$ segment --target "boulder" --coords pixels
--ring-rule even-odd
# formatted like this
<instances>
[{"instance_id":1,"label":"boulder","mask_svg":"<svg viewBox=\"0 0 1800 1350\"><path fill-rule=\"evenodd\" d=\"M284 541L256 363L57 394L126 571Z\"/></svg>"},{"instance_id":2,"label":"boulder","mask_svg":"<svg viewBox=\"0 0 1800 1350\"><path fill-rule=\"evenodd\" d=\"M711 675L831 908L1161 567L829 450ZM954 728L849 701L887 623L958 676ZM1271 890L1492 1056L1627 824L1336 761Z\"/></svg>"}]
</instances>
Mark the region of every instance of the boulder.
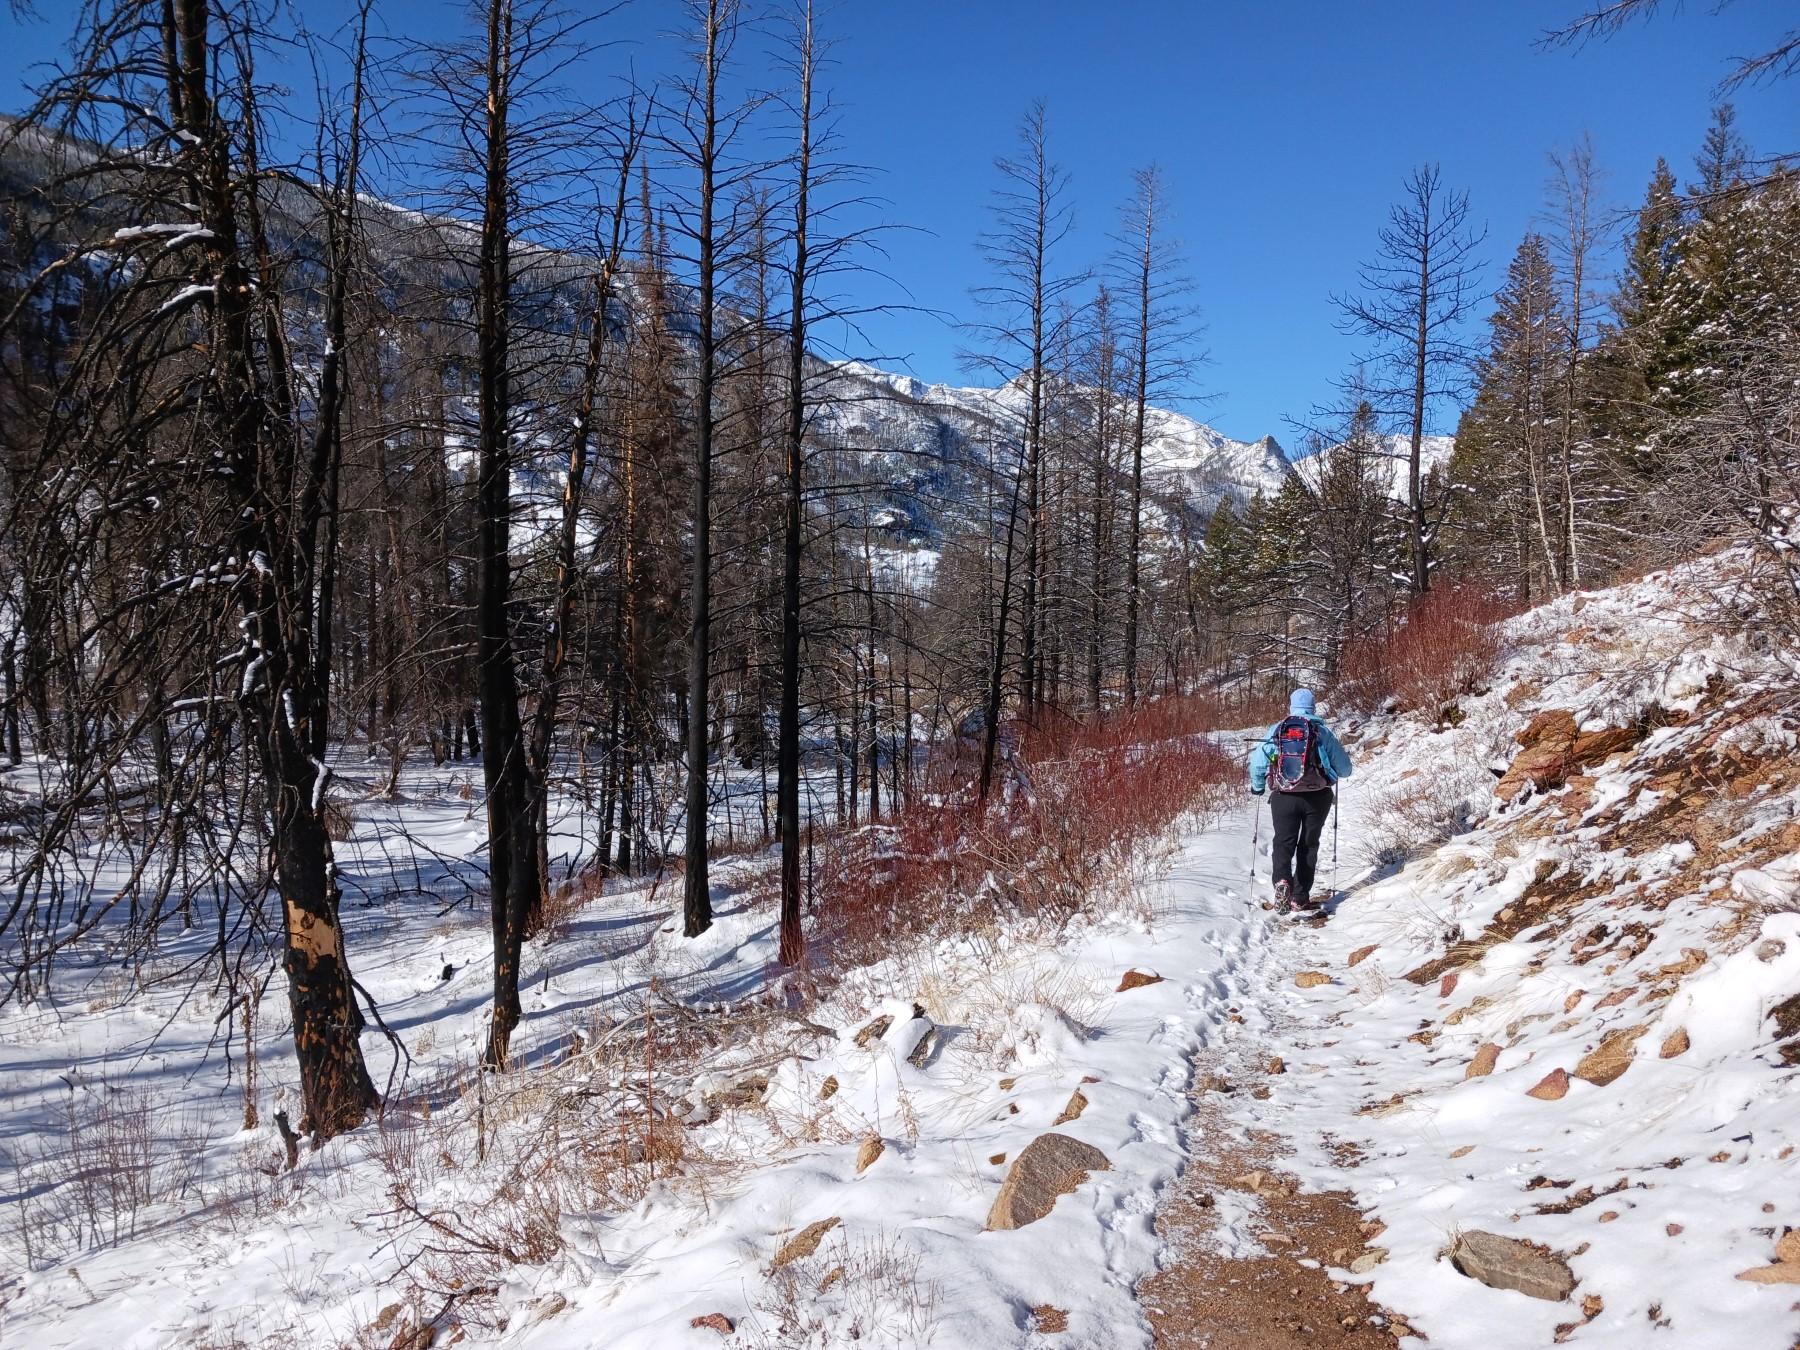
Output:
<instances>
[{"instance_id":1,"label":"boulder","mask_svg":"<svg viewBox=\"0 0 1800 1350\"><path fill-rule=\"evenodd\" d=\"M1368 944L1350 953L1347 962L1347 966L1353 968L1374 953L1377 948L1377 944Z\"/></svg>"},{"instance_id":2,"label":"boulder","mask_svg":"<svg viewBox=\"0 0 1800 1350\"><path fill-rule=\"evenodd\" d=\"M1597 1048L1582 1058L1574 1071L1575 1076L1598 1086L1608 1085L1624 1074L1635 1056L1635 1042L1648 1029L1641 1026L1608 1034Z\"/></svg>"},{"instance_id":3,"label":"boulder","mask_svg":"<svg viewBox=\"0 0 1800 1350\"><path fill-rule=\"evenodd\" d=\"M1502 1048L1496 1043L1488 1042L1480 1046L1465 1072L1465 1078L1485 1077L1493 1072Z\"/></svg>"},{"instance_id":4,"label":"boulder","mask_svg":"<svg viewBox=\"0 0 1800 1350\"><path fill-rule=\"evenodd\" d=\"M1448 972L1440 980L1438 996L1441 999L1447 999L1454 991L1459 981L1459 974L1455 972Z\"/></svg>"},{"instance_id":5,"label":"boulder","mask_svg":"<svg viewBox=\"0 0 1800 1350\"><path fill-rule=\"evenodd\" d=\"M810 1257L815 1253L824 1237L842 1221L839 1217L835 1216L811 1223L786 1241L778 1251L771 1265L771 1270L779 1270L795 1261Z\"/></svg>"},{"instance_id":6,"label":"boulder","mask_svg":"<svg viewBox=\"0 0 1800 1350\"><path fill-rule=\"evenodd\" d=\"M1526 749L1541 745L1562 743L1573 744L1578 734L1577 724L1571 711L1560 709L1549 709L1536 714L1524 730L1518 733L1515 738L1517 744Z\"/></svg>"},{"instance_id":7,"label":"boulder","mask_svg":"<svg viewBox=\"0 0 1800 1350\"><path fill-rule=\"evenodd\" d=\"M1659 1051L1659 1057L1665 1059L1675 1058L1687 1052L1690 1047L1690 1037L1685 1027L1678 1027L1665 1038Z\"/></svg>"},{"instance_id":8,"label":"boulder","mask_svg":"<svg viewBox=\"0 0 1800 1350\"><path fill-rule=\"evenodd\" d=\"M1354 1274L1367 1274L1386 1261L1387 1255L1386 1249L1373 1248L1356 1257L1347 1268Z\"/></svg>"},{"instance_id":9,"label":"boulder","mask_svg":"<svg viewBox=\"0 0 1800 1350\"><path fill-rule=\"evenodd\" d=\"M1128 969L1125 973L1117 987L1116 992L1123 992L1161 982L1164 978L1159 975L1145 973L1134 969Z\"/></svg>"},{"instance_id":10,"label":"boulder","mask_svg":"<svg viewBox=\"0 0 1800 1350\"><path fill-rule=\"evenodd\" d=\"M712 1330L723 1336L731 1335L735 1328L733 1322L724 1313L715 1312L695 1317L690 1320L690 1328Z\"/></svg>"},{"instance_id":11,"label":"boulder","mask_svg":"<svg viewBox=\"0 0 1800 1350\"><path fill-rule=\"evenodd\" d=\"M1293 982L1300 988L1312 988L1330 983L1330 978L1327 974L1317 971L1308 970L1297 973Z\"/></svg>"},{"instance_id":12,"label":"boulder","mask_svg":"<svg viewBox=\"0 0 1800 1350\"><path fill-rule=\"evenodd\" d=\"M1572 766L1572 753L1579 733L1572 714L1564 710L1550 710L1538 714L1516 739L1522 747L1496 785L1496 794L1503 801L1511 801L1529 787L1540 790L1561 785L1567 778Z\"/></svg>"},{"instance_id":13,"label":"boulder","mask_svg":"<svg viewBox=\"0 0 1800 1350\"><path fill-rule=\"evenodd\" d=\"M986 1226L989 1231L1011 1230L1023 1227L1049 1214L1058 1198L1075 1190L1092 1172L1110 1170L1110 1162L1101 1150L1064 1134L1050 1132L1038 1137L1022 1150L1011 1166L990 1211Z\"/></svg>"},{"instance_id":14,"label":"boulder","mask_svg":"<svg viewBox=\"0 0 1800 1350\"><path fill-rule=\"evenodd\" d=\"M1458 1272L1491 1288L1514 1291L1545 1301L1565 1301L1575 1286L1574 1275L1564 1260L1544 1245L1479 1230L1460 1232L1447 1255Z\"/></svg>"},{"instance_id":15,"label":"boulder","mask_svg":"<svg viewBox=\"0 0 1800 1350\"><path fill-rule=\"evenodd\" d=\"M1636 729L1628 727L1610 727L1594 732L1577 734L1571 752L1574 760L1584 768L1600 764L1614 754L1635 745L1641 737Z\"/></svg>"}]
</instances>

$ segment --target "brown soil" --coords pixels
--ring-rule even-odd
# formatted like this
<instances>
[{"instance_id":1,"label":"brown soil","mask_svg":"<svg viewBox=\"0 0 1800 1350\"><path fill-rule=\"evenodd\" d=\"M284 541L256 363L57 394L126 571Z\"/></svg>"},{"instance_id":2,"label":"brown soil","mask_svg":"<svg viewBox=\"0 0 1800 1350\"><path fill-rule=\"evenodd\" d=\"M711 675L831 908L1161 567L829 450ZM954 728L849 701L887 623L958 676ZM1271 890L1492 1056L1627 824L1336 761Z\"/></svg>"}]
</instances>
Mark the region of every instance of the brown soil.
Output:
<instances>
[{"instance_id":1,"label":"brown soil","mask_svg":"<svg viewBox=\"0 0 1800 1350\"><path fill-rule=\"evenodd\" d=\"M1156 1345L1167 1350L1389 1350L1397 1345L1394 1319L1368 1298L1362 1286L1335 1282L1323 1267L1347 1265L1368 1250L1363 1217L1347 1193L1302 1193L1278 1171L1278 1139L1258 1134L1245 1144L1224 1128L1225 1099L1204 1085L1220 1076L1196 1070L1196 1113L1189 1134L1195 1140L1231 1140L1223 1151L1194 1157L1172 1197L1163 1203L1157 1219L1158 1232L1177 1259L1139 1285L1138 1295L1153 1327ZM1251 1191L1254 1187L1262 1207L1261 1243L1272 1255L1251 1259L1229 1259L1213 1251L1214 1194L1227 1190ZM1318 1261L1321 1269L1300 1265L1302 1258Z\"/></svg>"}]
</instances>

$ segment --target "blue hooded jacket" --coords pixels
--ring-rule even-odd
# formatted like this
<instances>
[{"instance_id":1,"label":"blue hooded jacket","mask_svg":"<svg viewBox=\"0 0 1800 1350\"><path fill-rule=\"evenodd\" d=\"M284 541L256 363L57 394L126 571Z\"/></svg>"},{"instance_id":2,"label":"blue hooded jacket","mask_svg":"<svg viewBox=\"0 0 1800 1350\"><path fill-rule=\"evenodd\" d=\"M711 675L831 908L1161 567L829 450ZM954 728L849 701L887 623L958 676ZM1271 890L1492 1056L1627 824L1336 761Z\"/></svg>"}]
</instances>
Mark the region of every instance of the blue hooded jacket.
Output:
<instances>
[{"instance_id":1,"label":"blue hooded jacket","mask_svg":"<svg viewBox=\"0 0 1800 1350\"><path fill-rule=\"evenodd\" d=\"M1316 702L1312 690L1298 689L1290 696L1289 716L1306 716L1314 725L1321 766L1332 785L1352 774L1352 761L1332 732L1315 714ZM1268 773L1278 754L1276 740L1277 723L1252 750L1249 765L1250 786L1253 792L1260 793L1266 789Z\"/></svg>"}]
</instances>

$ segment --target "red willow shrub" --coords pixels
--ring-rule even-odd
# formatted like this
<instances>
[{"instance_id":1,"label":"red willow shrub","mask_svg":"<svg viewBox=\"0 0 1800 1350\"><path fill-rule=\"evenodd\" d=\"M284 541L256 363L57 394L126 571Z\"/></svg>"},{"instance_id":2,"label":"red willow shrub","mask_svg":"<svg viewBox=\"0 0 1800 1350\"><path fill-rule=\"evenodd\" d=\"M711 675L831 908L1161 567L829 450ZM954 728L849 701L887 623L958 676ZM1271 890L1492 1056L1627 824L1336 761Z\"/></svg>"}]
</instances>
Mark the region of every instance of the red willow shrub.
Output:
<instances>
[{"instance_id":1,"label":"red willow shrub","mask_svg":"<svg viewBox=\"0 0 1800 1350\"><path fill-rule=\"evenodd\" d=\"M1109 886L1123 896L1145 858L1183 815L1219 809L1241 772L1239 764L1203 734L1218 724L1219 706L1206 699L1159 700L1085 725L1070 721L1018 735L1006 793L995 792L984 812L966 788L919 801L883 825L832 834L820 842L810 945L834 964L861 965L880 959L903 941L972 930L1009 914L1061 920L1106 900Z\"/></svg>"},{"instance_id":2,"label":"red willow shrub","mask_svg":"<svg viewBox=\"0 0 1800 1350\"><path fill-rule=\"evenodd\" d=\"M1416 601L1393 629L1352 641L1343 650L1336 690L1345 703L1359 711L1372 712L1390 704L1440 713L1465 695L1478 692L1497 667L1502 653L1501 623L1519 612L1515 602L1469 588L1446 587L1431 591Z\"/></svg>"}]
</instances>

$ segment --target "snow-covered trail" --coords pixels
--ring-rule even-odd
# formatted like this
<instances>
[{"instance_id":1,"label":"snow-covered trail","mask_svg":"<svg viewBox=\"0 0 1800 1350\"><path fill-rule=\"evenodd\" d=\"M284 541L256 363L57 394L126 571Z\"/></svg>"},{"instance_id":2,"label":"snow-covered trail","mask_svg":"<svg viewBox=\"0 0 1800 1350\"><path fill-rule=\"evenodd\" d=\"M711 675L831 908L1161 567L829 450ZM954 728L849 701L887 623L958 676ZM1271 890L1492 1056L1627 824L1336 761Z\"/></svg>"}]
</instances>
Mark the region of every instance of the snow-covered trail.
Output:
<instances>
[{"instance_id":1,"label":"snow-covered trail","mask_svg":"<svg viewBox=\"0 0 1800 1350\"><path fill-rule=\"evenodd\" d=\"M821 1057L778 1074L765 1103L778 1116L816 1110L821 1083L836 1081L830 1101L841 1140L809 1149L751 1176L712 1206L704 1222L647 1235L644 1215L622 1216L614 1240L636 1233L637 1261L655 1280L598 1281L567 1295L569 1308L521 1343L561 1347L599 1336L620 1347L718 1344L717 1333L689 1327L693 1318L723 1312L745 1344L818 1345L868 1345L1147 1347L1150 1332L1134 1290L1160 1257L1154 1211L1183 1164L1191 1061L1200 1048L1261 1021L1251 996L1273 926L1248 893L1249 820L1241 813L1185 835L1159 879L1112 914L1077 923L1048 948L1021 938L992 949L954 943L908 974L943 1037L920 1066L908 1062L919 1032L907 999L875 998L905 975L891 969L854 973L866 1007L894 1018L872 1052L855 1047L849 1032ZM1016 1231L984 1231L997 1189L1022 1147L1050 1131L1096 1146L1110 1162L1041 1219ZM767 1278L776 1254L793 1233L831 1223L818 1252ZM875 1286L838 1301L811 1292L836 1269L861 1264ZM805 1283L812 1310L798 1316L783 1306L789 1281ZM860 1175L855 1166L860 1139L882 1138L880 1157ZM1066 1313L1066 1328L1050 1340L1038 1328L1046 1308ZM1123 975L1133 969L1157 981L1120 991Z\"/></svg>"},{"instance_id":2,"label":"snow-covered trail","mask_svg":"<svg viewBox=\"0 0 1800 1350\"><path fill-rule=\"evenodd\" d=\"M1253 800L1186 826L1164 857L1065 926L1019 919L838 973L805 1008L808 1030L722 1044L695 1087L709 1109L683 1115L682 1162L629 1202L566 1209L554 1255L501 1268L494 1325L463 1324L464 1344L559 1350L571 1347L1144 1347L1152 1342L1139 1282L1169 1260L1155 1221L1183 1167L1252 1137L1280 1139L1273 1164L1312 1191L1347 1191L1384 1228L1361 1273L1330 1267L1443 1347L1788 1347L1800 1326L1781 1253L1794 1247L1795 1031L1770 1009L1800 1007L1800 788L1781 776L1800 729L1759 710L1754 684L1719 702L1719 642L1677 665L1658 664L1656 582L1561 603L1516 622L1516 654L1450 728L1392 714L1340 727L1358 764L1340 802L1337 908L1322 924L1267 913L1267 802ZM1 1297L0 1334L48 1347L369 1343L442 1304L405 1300L388 1191L399 1174L454 1224L484 1218L495 1176L475 1160L475 1104L450 1092L407 1119L337 1140L283 1174L272 1129L236 1130L237 1089L203 1053L216 1008L114 997L100 969L90 997L0 1015L6 1098L0 1142L58 1139L57 1103L131 1084L194 1116L197 1171L183 1200L142 1216L137 1235L33 1264ZM530 956L531 1049L555 1051L561 1031L602 1024L654 980L704 1014L765 998L774 916L748 892L730 898L702 943L681 940L662 896L641 890L597 899ZM480 921L422 895L357 920L358 956L426 1081L466 1066L483 1026ZM1521 755L1518 735L1554 710L1582 733L1637 728L1573 781L1500 805L1491 771ZM990 1212L1028 1144L1064 1134L1106 1158L1025 1227L988 1231ZM1471 1229L1537 1244L1566 1264L1574 1289L1558 1301L1477 1282L1444 1256ZM466 801L422 797L407 807L410 828L453 857L474 837ZM1268 1227L1256 1204L1219 1191L1215 1243L1242 1250ZM1397 805L1440 812L1441 843L1394 864ZM1194 1116L1193 1066L1223 1056L1242 1088ZM282 1028L265 1025L265 1121L281 1090ZM26 1187L0 1197L0 1241L12 1244ZM406 1162L408 1128L450 1159L441 1168ZM573 1114L571 1128L599 1132L607 1120Z\"/></svg>"},{"instance_id":3,"label":"snow-covered trail","mask_svg":"<svg viewBox=\"0 0 1800 1350\"><path fill-rule=\"evenodd\" d=\"M1278 1165L1310 1191L1348 1190L1380 1230L1368 1269L1329 1271L1341 1283L1358 1283L1443 1350L1531 1350L1556 1343L1619 1350L1786 1350L1800 1339L1800 1207L1794 1182L1800 1136L1800 783L1791 766L1800 731L1786 668L1738 638L1687 618L1684 607L1735 565L1728 554L1609 591L1562 598L1509 624L1506 662L1447 719L1388 713L1347 728L1358 766L1342 801L1342 899L1328 921L1270 933L1241 971L1244 1015L1285 1070L1230 1098L1230 1127L1281 1135L1288 1156Z\"/></svg>"}]
</instances>

